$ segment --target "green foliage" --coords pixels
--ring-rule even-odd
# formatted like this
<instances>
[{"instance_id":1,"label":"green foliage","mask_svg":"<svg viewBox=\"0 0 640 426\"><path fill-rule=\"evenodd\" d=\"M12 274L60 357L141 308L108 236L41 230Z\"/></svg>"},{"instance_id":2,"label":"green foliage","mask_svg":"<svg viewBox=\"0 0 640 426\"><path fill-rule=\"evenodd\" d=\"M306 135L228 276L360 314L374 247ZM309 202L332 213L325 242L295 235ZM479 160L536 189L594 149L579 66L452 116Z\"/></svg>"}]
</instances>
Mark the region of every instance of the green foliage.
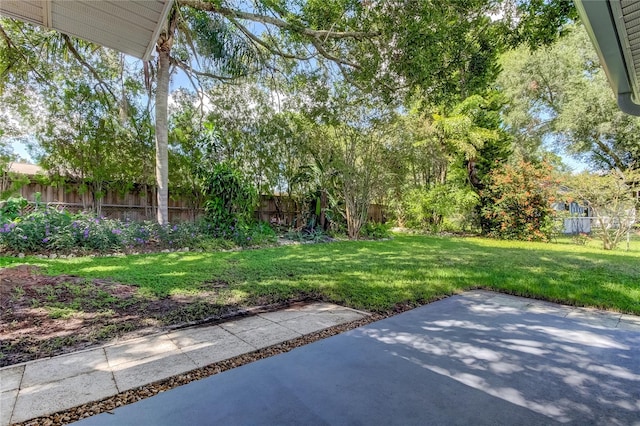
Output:
<instances>
[{"instance_id":1,"label":"green foliage","mask_svg":"<svg viewBox=\"0 0 640 426\"><path fill-rule=\"evenodd\" d=\"M553 226L552 218L555 213L551 206L556 192L557 183L551 175L551 167L546 164L533 164L522 161L514 166L508 164L491 172L487 183L481 195L484 199L482 211L482 229L485 234L494 238L534 241L548 241L551 237Z\"/></svg>"},{"instance_id":2,"label":"green foliage","mask_svg":"<svg viewBox=\"0 0 640 426\"><path fill-rule=\"evenodd\" d=\"M48 246L58 244L56 237L63 239L67 237L65 230L71 223L72 219L69 213L64 212L53 209L45 209L39 209L23 217L18 217L13 220L4 223L0 233L0 244L12 250L19 252L36 252ZM69 246L72 246L75 242L75 238L70 237Z\"/></svg>"},{"instance_id":3,"label":"green foliage","mask_svg":"<svg viewBox=\"0 0 640 426\"><path fill-rule=\"evenodd\" d=\"M154 222L134 222L127 220L107 219L84 213L72 214L66 211L40 206L32 213L10 219L5 216L0 225L0 249L18 253L40 253L44 252L69 253L96 252L102 253L143 250L180 249L186 248L207 250L269 245L276 242L277 236L271 227L265 223L255 223L239 225L224 235L225 239L212 238L211 224L205 221L190 223L160 225Z\"/></svg>"},{"instance_id":4,"label":"green foliage","mask_svg":"<svg viewBox=\"0 0 640 426\"><path fill-rule=\"evenodd\" d=\"M365 238L370 239L385 239L391 237L391 224L387 223L382 223L367 221L360 230L360 235Z\"/></svg>"},{"instance_id":5,"label":"green foliage","mask_svg":"<svg viewBox=\"0 0 640 426\"><path fill-rule=\"evenodd\" d=\"M445 223L445 219L459 219L469 216L476 205L478 201L478 196L469 187L460 187L450 184L437 184L427 190L419 188L409 191L405 198L405 203L404 208L407 227L426 229L433 232L438 232L442 230ZM463 223L458 223L461 228Z\"/></svg>"},{"instance_id":6,"label":"green foliage","mask_svg":"<svg viewBox=\"0 0 640 426\"><path fill-rule=\"evenodd\" d=\"M72 176L74 180L79 181L92 199L91 206L99 216L101 200L108 188L117 189L130 186L132 181L142 184L150 182L153 171L152 157L153 135L149 127L150 120L143 98L140 64L129 61L116 52L46 29L15 20L0 18L4 36L0 43L0 102L10 110L14 120L20 122L19 128L10 130L13 135L30 134L39 151L38 163L55 178Z\"/></svg>"},{"instance_id":7,"label":"green foliage","mask_svg":"<svg viewBox=\"0 0 640 426\"><path fill-rule=\"evenodd\" d=\"M21 213L23 208L27 206L28 202L25 198L21 197L12 197L0 202L0 223L6 223L15 220Z\"/></svg>"},{"instance_id":8,"label":"green foliage","mask_svg":"<svg viewBox=\"0 0 640 426\"><path fill-rule=\"evenodd\" d=\"M284 234L284 238L288 240L300 242L308 242L321 243L330 241L331 237L321 229L317 228L305 228L301 230L296 230L290 229Z\"/></svg>"},{"instance_id":9,"label":"green foliage","mask_svg":"<svg viewBox=\"0 0 640 426\"><path fill-rule=\"evenodd\" d=\"M236 222L235 225L231 225L227 228L221 228L218 226L213 226L205 220L207 233L219 239L224 239L233 242L235 246L240 247L262 246L274 244L277 240L277 234L269 224L265 222L259 222L253 221L249 223L243 222Z\"/></svg>"},{"instance_id":10,"label":"green foliage","mask_svg":"<svg viewBox=\"0 0 640 426\"><path fill-rule=\"evenodd\" d=\"M254 213L258 198L257 190L242 176L240 172L234 169L227 164L223 163L215 166L211 172L204 177L206 198L205 207L205 220L211 225L214 236L225 236L240 232L244 235L249 227L254 221Z\"/></svg>"},{"instance_id":11,"label":"green foliage","mask_svg":"<svg viewBox=\"0 0 640 426\"><path fill-rule=\"evenodd\" d=\"M542 46L551 44L567 32L567 25L579 19L574 3L570 1L562 0L528 0L528 1L517 1L517 27L510 33L510 41L511 45L525 44L531 48L535 49Z\"/></svg>"},{"instance_id":12,"label":"green foliage","mask_svg":"<svg viewBox=\"0 0 640 426\"><path fill-rule=\"evenodd\" d=\"M366 14L372 27L380 31L376 44L358 46L355 57L360 59L361 68L354 73L364 84L373 86L391 99L404 95L411 95L411 91L398 89L398 80L412 89L419 88L429 93L430 100L438 104L453 104L468 96L483 90L497 74L496 57L502 46L502 26L488 18L489 1L457 2L436 2L414 1L410 2L372 2Z\"/></svg>"},{"instance_id":13,"label":"green foliage","mask_svg":"<svg viewBox=\"0 0 640 426\"><path fill-rule=\"evenodd\" d=\"M240 236L235 240L238 245L243 247L246 246L261 246L270 245L277 242L277 235L273 228L267 222L258 222L252 224L248 229L245 235Z\"/></svg>"},{"instance_id":14,"label":"green foliage","mask_svg":"<svg viewBox=\"0 0 640 426\"><path fill-rule=\"evenodd\" d=\"M501 60L503 70L497 82L509 102L505 105L503 119L505 128L513 135L515 149L518 156L529 161L539 160L544 154L544 140L553 140L556 151L586 162L597 169L609 170L614 169L624 170L636 167L640 160L640 118L631 116L620 111L594 49L584 28L578 23L567 28L568 34L553 44L533 51L524 46L504 54Z\"/></svg>"},{"instance_id":15,"label":"green foliage","mask_svg":"<svg viewBox=\"0 0 640 426\"><path fill-rule=\"evenodd\" d=\"M20 191L22 187L30 183L29 177L19 173L4 171L0 171L0 200L16 196Z\"/></svg>"},{"instance_id":16,"label":"green foliage","mask_svg":"<svg viewBox=\"0 0 640 426\"><path fill-rule=\"evenodd\" d=\"M500 115L503 99L498 93L488 92L482 96L478 95L471 96L449 108L425 106L423 101L417 98L408 114L395 120L393 132L385 160L388 167L387 197L385 203L390 205L399 225L440 231L443 227L462 229L477 226L475 219L477 213L474 208L478 203L479 198L477 194L482 188L484 178L490 170L506 160L509 155L510 137L501 128Z\"/></svg>"}]
</instances>

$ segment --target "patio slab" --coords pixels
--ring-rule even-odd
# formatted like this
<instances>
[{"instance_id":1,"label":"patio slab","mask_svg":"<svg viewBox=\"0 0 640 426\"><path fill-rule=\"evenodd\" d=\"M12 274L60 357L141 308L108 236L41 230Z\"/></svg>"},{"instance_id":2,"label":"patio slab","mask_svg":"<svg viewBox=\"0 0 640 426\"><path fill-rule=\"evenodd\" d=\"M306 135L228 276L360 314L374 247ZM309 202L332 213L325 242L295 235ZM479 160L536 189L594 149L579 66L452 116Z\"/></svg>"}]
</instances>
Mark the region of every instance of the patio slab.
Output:
<instances>
[{"instance_id":1,"label":"patio slab","mask_svg":"<svg viewBox=\"0 0 640 426\"><path fill-rule=\"evenodd\" d=\"M245 331L233 333L239 338L247 343L257 349L263 348L289 340L291 340L301 336L301 334L277 323L270 322L262 327L255 328Z\"/></svg>"},{"instance_id":2,"label":"patio slab","mask_svg":"<svg viewBox=\"0 0 640 426\"><path fill-rule=\"evenodd\" d=\"M172 350L155 356L116 365L112 371L113 376L118 392L122 392L175 376L195 369L198 367L189 357L179 350Z\"/></svg>"},{"instance_id":3,"label":"patio slab","mask_svg":"<svg viewBox=\"0 0 640 426\"><path fill-rule=\"evenodd\" d=\"M106 355L103 348L99 348L92 350L79 352L56 357L56 362L52 363L50 359L44 359L31 362L26 364L21 382L19 382L21 388L28 388L37 385L55 382L68 378L95 371L107 371L108 367Z\"/></svg>"},{"instance_id":4,"label":"patio slab","mask_svg":"<svg viewBox=\"0 0 640 426\"><path fill-rule=\"evenodd\" d=\"M18 389L20 385L24 371L26 365L18 365L4 368L0 377L0 392L4 392Z\"/></svg>"},{"instance_id":5,"label":"patio slab","mask_svg":"<svg viewBox=\"0 0 640 426\"><path fill-rule=\"evenodd\" d=\"M24 421L60 410L60 407L73 407L89 402L96 401L117 393L117 389L111 371L94 371L94 372L77 375L54 382L36 385L20 389L12 414L11 421L15 423Z\"/></svg>"},{"instance_id":6,"label":"patio slab","mask_svg":"<svg viewBox=\"0 0 640 426\"><path fill-rule=\"evenodd\" d=\"M0 420L1 424L9 424L10 420L17 398L18 393L18 389L13 389L15 390L4 391L0 393Z\"/></svg>"}]
</instances>

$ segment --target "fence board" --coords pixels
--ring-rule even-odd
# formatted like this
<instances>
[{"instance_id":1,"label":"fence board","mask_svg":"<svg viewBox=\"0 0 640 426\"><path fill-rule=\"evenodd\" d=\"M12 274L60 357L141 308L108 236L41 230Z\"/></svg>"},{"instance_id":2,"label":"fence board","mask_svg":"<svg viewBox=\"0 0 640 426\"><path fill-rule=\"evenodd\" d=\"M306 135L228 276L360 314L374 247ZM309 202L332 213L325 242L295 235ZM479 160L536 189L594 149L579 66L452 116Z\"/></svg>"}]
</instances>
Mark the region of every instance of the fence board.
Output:
<instances>
[{"instance_id":1,"label":"fence board","mask_svg":"<svg viewBox=\"0 0 640 426\"><path fill-rule=\"evenodd\" d=\"M110 218L127 219L138 221L147 220L155 220L156 215L154 187L142 185L135 185L133 189L124 194L111 190L106 191L101 201L102 216ZM20 195L31 202L35 202L36 192L41 194L40 202L68 210L72 212L91 211L93 206L93 199L87 192L83 193L79 184L73 182L58 186L44 185L33 181L19 189ZM283 226L302 226L305 215L302 210L304 206L284 195L261 195L255 217L259 220ZM193 221L202 216L203 210L190 207L185 199L169 198L169 221L174 222ZM371 204L368 210L368 220L383 223L386 219L383 205Z\"/></svg>"}]
</instances>

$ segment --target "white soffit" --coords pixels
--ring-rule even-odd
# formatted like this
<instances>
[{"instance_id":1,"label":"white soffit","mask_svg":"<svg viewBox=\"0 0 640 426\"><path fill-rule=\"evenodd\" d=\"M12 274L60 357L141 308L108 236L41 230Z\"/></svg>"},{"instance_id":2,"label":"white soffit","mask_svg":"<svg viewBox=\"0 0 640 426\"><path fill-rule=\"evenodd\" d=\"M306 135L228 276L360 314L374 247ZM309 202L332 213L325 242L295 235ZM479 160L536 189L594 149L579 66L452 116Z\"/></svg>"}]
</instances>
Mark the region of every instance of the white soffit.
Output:
<instances>
[{"instance_id":1,"label":"white soffit","mask_svg":"<svg viewBox=\"0 0 640 426\"><path fill-rule=\"evenodd\" d=\"M625 1L611 3L618 31L621 37L623 50L629 74L631 75L634 93L639 94L640 82L639 83L640 69L640 1Z\"/></svg>"},{"instance_id":2,"label":"white soffit","mask_svg":"<svg viewBox=\"0 0 640 426\"><path fill-rule=\"evenodd\" d=\"M623 111L633 115L640 115L640 0L574 0L581 18L597 51L611 86L618 98L618 105Z\"/></svg>"},{"instance_id":3,"label":"white soffit","mask_svg":"<svg viewBox=\"0 0 640 426\"><path fill-rule=\"evenodd\" d=\"M153 52L162 25L165 21L173 0L0 0L0 14L24 21L36 24L110 48L141 59L148 60Z\"/></svg>"}]
</instances>

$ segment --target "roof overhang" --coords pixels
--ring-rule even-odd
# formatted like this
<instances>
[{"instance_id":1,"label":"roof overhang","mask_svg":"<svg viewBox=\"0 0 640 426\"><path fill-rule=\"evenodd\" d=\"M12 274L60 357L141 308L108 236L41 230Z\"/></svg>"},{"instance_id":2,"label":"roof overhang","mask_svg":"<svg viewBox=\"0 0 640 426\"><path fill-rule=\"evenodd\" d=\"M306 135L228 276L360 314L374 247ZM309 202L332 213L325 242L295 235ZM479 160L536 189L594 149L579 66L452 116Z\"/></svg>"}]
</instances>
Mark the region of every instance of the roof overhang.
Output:
<instances>
[{"instance_id":1,"label":"roof overhang","mask_svg":"<svg viewBox=\"0 0 640 426\"><path fill-rule=\"evenodd\" d=\"M574 0L580 16L595 47L610 84L617 97L619 108L628 114L640 116L640 2L635 0Z\"/></svg>"},{"instance_id":2,"label":"roof overhang","mask_svg":"<svg viewBox=\"0 0 640 426\"><path fill-rule=\"evenodd\" d=\"M107 47L147 61L154 51L155 44L174 0L10 0L0 0L0 14L24 21L36 24Z\"/></svg>"}]
</instances>

